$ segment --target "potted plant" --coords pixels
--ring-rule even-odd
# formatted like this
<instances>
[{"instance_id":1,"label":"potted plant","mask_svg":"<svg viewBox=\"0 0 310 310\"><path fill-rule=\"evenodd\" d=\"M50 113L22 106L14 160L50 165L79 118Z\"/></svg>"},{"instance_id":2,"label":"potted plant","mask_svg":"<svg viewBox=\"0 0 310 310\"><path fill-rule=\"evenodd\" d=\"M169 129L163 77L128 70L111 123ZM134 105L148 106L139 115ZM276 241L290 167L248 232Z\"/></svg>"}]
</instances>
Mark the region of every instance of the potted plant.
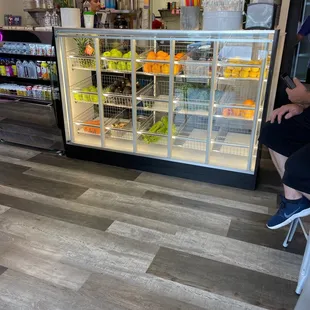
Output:
<instances>
[{"instance_id":1,"label":"potted plant","mask_svg":"<svg viewBox=\"0 0 310 310\"><path fill-rule=\"evenodd\" d=\"M80 28L81 26L80 9L76 8L75 5L75 0L54 0L55 2L56 7L60 9L60 13L61 17L62 27L75 28Z\"/></svg>"}]
</instances>

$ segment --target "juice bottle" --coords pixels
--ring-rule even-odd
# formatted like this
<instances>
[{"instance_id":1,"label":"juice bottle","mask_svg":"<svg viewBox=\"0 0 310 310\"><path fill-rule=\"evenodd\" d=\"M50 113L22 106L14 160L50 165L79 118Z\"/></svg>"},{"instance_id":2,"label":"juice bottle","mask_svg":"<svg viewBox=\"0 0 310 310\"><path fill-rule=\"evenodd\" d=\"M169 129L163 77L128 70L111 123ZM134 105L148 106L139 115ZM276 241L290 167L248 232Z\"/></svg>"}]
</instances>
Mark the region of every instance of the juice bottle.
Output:
<instances>
[{"instance_id":1,"label":"juice bottle","mask_svg":"<svg viewBox=\"0 0 310 310\"><path fill-rule=\"evenodd\" d=\"M10 60L8 58L7 60L6 58L5 63L6 76L11 77L13 76L13 72Z\"/></svg>"},{"instance_id":2,"label":"juice bottle","mask_svg":"<svg viewBox=\"0 0 310 310\"><path fill-rule=\"evenodd\" d=\"M17 68L14 60L12 57L11 61L11 65L14 78L15 77L17 76Z\"/></svg>"},{"instance_id":3,"label":"juice bottle","mask_svg":"<svg viewBox=\"0 0 310 310\"><path fill-rule=\"evenodd\" d=\"M48 80L49 78L49 74L48 65L46 61L42 61L41 65L42 79L44 80Z\"/></svg>"},{"instance_id":4,"label":"juice bottle","mask_svg":"<svg viewBox=\"0 0 310 310\"><path fill-rule=\"evenodd\" d=\"M5 66L4 59L0 59L0 75L2 76L6 76L6 71Z\"/></svg>"}]
</instances>

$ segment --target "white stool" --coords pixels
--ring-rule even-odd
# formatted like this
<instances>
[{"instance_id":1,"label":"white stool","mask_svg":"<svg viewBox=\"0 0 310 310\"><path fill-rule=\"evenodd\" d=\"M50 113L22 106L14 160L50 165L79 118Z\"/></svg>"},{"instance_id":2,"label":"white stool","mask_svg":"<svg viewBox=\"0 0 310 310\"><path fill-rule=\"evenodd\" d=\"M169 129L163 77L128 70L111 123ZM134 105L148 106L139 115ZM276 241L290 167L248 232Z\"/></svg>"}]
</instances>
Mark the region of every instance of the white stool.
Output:
<instances>
[{"instance_id":1,"label":"white stool","mask_svg":"<svg viewBox=\"0 0 310 310\"><path fill-rule=\"evenodd\" d=\"M310 239L300 218L298 218L292 222L290 227L286 238L283 244L283 247L287 248L290 242L292 241L297 229L298 225L298 223L301 227L304 235L307 241L307 245L305 251L301 268L299 276L298 284L296 290L296 294L300 295L303 289L305 283L310 273Z\"/></svg>"}]
</instances>

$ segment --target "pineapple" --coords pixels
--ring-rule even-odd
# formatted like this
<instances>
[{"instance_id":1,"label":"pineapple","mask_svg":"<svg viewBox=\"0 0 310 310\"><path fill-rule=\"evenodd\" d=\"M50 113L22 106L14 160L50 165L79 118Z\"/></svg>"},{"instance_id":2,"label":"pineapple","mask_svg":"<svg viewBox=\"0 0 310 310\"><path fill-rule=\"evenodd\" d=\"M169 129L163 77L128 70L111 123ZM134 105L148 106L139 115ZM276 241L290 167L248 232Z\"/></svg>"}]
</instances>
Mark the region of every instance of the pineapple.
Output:
<instances>
[{"instance_id":1,"label":"pineapple","mask_svg":"<svg viewBox=\"0 0 310 310\"><path fill-rule=\"evenodd\" d=\"M93 49L94 44L92 39L86 38L74 38L75 42L76 41L78 49L78 55L83 57L84 56L92 56L94 55L94 47ZM96 66L96 64L94 60L88 59L80 59L79 62L80 66L84 68L95 68ZM86 49L89 45L90 46L90 50L93 50L91 53L92 54L87 54L86 51Z\"/></svg>"}]
</instances>

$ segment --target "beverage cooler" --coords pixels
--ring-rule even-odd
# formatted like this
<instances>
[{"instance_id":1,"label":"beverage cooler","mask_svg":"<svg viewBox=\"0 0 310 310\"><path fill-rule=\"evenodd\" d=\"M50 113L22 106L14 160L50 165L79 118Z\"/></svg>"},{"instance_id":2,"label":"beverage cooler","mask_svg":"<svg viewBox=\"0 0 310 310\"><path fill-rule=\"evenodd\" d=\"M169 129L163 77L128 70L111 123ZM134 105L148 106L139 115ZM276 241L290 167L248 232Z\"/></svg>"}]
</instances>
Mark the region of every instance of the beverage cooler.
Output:
<instances>
[{"instance_id":1,"label":"beverage cooler","mask_svg":"<svg viewBox=\"0 0 310 310\"><path fill-rule=\"evenodd\" d=\"M63 147L62 131L58 128L58 122L56 116L56 101L60 99L57 71L55 48L53 45L53 33L44 31L0 29L0 138L2 141L21 144L36 147L54 150L61 150Z\"/></svg>"},{"instance_id":2,"label":"beverage cooler","mask_svg":"<svg viewBox=\"0 0 310 310\"><path fill-rule=\"evenodd\" d=\"M55 37L64 121L65 148L67 156L135 169L220 184L253 189L255 185L260 152L258 139L265 113L269 90L269 78L272 74L272 67L277 39L277 31L233 31L229 32L179 31L72 29L57 28L55 32Z\"/></svg>"}]
</instances>

